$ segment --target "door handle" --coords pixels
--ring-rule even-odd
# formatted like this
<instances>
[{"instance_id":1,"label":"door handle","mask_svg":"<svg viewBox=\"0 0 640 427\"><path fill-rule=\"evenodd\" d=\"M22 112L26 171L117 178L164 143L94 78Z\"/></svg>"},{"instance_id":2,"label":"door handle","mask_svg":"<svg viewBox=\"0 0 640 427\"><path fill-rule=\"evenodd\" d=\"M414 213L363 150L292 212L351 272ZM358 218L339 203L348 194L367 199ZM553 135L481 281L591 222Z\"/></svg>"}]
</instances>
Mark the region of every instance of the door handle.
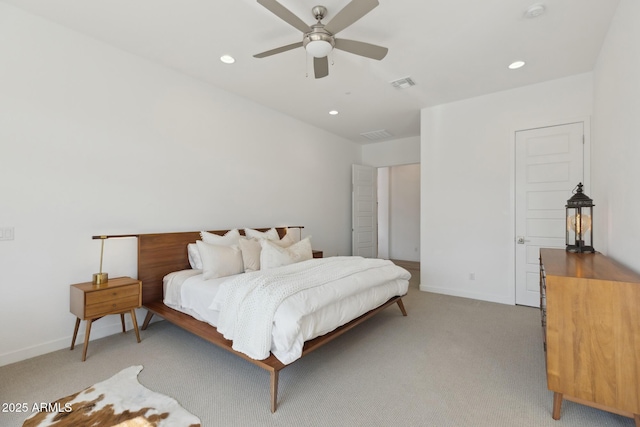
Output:
<instances>
[{"instance_id":1,"label":"door handle","mask_svg":"<svg viewBox=\"0 0 640 427\"><path fill-rule=\"evenodd\" d=\"M517 239L517 243L520 244L525 244L525 242L530 242L530 240L524 239L526 238L522 236L518 236Z\"/></svg>"}]
</instances>

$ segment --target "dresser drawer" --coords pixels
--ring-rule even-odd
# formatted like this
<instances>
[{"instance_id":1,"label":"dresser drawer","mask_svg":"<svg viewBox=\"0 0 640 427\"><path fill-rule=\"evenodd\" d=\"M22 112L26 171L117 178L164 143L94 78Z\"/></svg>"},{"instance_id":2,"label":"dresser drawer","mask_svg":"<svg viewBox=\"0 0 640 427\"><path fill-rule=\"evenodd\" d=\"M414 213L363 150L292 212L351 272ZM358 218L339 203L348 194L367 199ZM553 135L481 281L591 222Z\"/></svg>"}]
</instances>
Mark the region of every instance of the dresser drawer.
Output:
<instances>
[{"instance_id":1,"label":"dresser drawer","mask_svg":"<svg viewBox=\"0 0 640 427\"><path fill-rule=\"evenodd\" d=\"M110 301L127 297L132 296L138 296L139 292L139 284L133 284L131 285L123 286L111 289L107 289L99 291L94 292L90 292L86 294L86 304L87 306L101 303L106 301Z\"/></svg>"},{"instance_id":2,"label":"dresser drawer","mask_svg":"<svg viewBox=\"0 0 640 427\"><path fill-rule=\"evenodd\" d=\"M102 316L103 315L110 314L130 310L139 306L139 299L138 295L133 295L122 298L106 300L95 304L87 305L85 311L85 317L89 318Z\"/></svg>"}]
</instances>

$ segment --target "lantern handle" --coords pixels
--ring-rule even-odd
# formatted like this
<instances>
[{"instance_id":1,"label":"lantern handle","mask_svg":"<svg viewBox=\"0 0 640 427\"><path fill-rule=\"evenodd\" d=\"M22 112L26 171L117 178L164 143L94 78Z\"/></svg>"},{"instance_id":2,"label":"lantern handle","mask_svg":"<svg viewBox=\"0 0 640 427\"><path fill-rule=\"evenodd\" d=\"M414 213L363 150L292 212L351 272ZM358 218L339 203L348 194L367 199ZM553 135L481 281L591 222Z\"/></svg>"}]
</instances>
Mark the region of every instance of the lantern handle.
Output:
<instances>
[{"instance_id":1,"label":"lantern handle","mask_svg":"<svg viewBox=\"0 0 640 427\"><path fill-rule=\"evenodd\" d=\"M583 184L580 182L573 190L572 192L573 194L578 193L583 193Z\"/></svg>"}]
</instances>

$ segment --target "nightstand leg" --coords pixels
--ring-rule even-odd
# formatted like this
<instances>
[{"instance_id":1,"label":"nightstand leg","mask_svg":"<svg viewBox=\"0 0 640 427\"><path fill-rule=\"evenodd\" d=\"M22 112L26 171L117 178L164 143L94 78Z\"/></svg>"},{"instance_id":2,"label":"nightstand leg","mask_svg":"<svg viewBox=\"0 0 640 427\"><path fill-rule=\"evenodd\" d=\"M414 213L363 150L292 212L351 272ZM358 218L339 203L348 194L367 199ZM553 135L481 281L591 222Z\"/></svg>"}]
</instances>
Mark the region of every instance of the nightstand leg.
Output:
<instances>
[{"instance_id":1,"label":"nightstand leg","mask_svg":"<svg viewBox=\"0 0 640 427\"><path fill-rule=\"evenodd\" d=\"M126 333L125 322L124 317L124 313L121 313L120 315L122 328L122 332L125 333Z\"/></svg>"},{"instance_id":2,"label":"nightstand leg","mask_svg":"<svg viewBox=\"0 0 640 427\"><path fill-rule=\"evenodd\" d=\"M139 343L141 342L139 332L137 321L134 308L130 311L131 315L132 321L136 335L137 339L138 344Z\"/></svg>"},{"instance_id":3,"label":"nightstand leg","mask_svg":"<svg viewBox=\"0 0 640 427\"><path fill-rule=\"evenodd\" d=\"M73 350L75 345L75 343L77 336L78 331L81 320L80 318L77 318L76 321L73 336L71 345L70 350Z\"/></svg>"},{"instance_id":4,"label":"nightstand leg","mask_svg":"<svg viewBox=\"0 0 640 427\"><path fill-rule=\"evenodd\" d=\"M93 319L89 319L85 321L87 322L86 323L85 341L84 343L82 360L83 362L86 360L86 356L89 340L92 322L93 322Z\"/></svg>"}]
</instances>

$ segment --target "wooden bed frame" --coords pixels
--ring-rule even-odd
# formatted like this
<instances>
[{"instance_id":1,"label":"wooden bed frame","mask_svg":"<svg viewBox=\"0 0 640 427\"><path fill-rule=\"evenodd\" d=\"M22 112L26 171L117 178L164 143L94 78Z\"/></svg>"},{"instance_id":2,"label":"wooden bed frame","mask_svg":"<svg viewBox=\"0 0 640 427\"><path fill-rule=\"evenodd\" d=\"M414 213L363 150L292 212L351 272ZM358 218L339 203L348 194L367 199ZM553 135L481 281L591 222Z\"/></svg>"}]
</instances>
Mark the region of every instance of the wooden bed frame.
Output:
<instances>
[{"instance_id":1,"label":"wooden bed frame","mask_svg":"<svg viewBox=\"0 0 640 427\"><path fill-rule=\"evenodd\" d=\"M244 354L232 349L232 341L226 339L212 326L205 322L200 321L186 314L170 308L163 303L163 277L171 272L191 268L188 261L187 244L200 239L200 232L179 232L175 233L142 234L132 235L138 238L138 279L142 281L142 304L148 311L141 329L146 330L154 314L174 324L270 372L271 412L275 412L277 407L277 395L279 371L288 365L283 364L272 354L265 360L254 360ZM396 303L405 317L407 315L401 295L390 299L382 305L370 311L329 333L306 342L303 348L302 356L306 355L349 330L392 304ZM281 238L286 234L287 228L276 228ZM229 230L217 230L209 232L223 235ZM260 228L259 231L265 231L269 228ZM304 228L298 226L289 228Z\"/></svg>"}]
</instances>

